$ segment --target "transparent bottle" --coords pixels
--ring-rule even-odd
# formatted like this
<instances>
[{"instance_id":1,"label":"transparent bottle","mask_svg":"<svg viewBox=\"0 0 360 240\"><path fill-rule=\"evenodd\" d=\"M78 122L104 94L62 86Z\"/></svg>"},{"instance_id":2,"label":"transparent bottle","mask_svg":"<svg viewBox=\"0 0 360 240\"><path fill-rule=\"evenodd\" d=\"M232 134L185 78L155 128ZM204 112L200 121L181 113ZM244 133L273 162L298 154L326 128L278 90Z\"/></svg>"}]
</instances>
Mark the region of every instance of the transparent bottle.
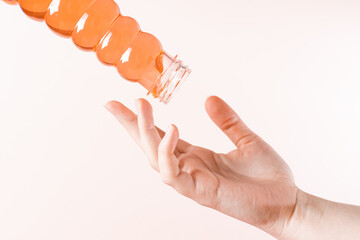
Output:
<instances>
[{"instance_id":1,"label":"transparent bottle","mask_svg":"<svg viewBox=\"0 0 360 240\"><path fill-rule=\"evenodd\" d=\"M159 40L151 34L142 31L136 20L130 17L122 15L117 4L112 0L17 0L23 12L32 18L40 21L44 20L49 27L58 34L65 37L71 37L74 43L81 49L95 51L99 60L105 64L115 66L122 77L129 81L137 82L147 89L148 93L159 99L162 103L168 103L176 91L187 78L191 71L183 62L165 52ZM3 0L11 4L16 4L15 0Z\"/></svg>"}]
</instances>

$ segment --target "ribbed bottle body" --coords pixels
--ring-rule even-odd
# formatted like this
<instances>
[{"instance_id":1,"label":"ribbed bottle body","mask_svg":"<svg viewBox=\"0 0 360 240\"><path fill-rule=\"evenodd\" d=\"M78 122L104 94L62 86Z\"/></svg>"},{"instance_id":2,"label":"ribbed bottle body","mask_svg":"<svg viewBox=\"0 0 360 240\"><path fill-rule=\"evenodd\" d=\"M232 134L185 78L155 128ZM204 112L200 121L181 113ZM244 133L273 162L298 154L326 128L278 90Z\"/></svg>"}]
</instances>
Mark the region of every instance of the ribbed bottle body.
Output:
<instances>
[{"instance_id":1,"label":"ribbed bottle body","mask_svg":"<svg viewBox=\"0 0 360 240\"><path fill-rule=\"evenodd\" d=\"M80 48L84 50L91 50L95 52L99 60L105 64L115 66L122 77L129 81L138 82L148 90L154 97L158 97L160 86L156 87L156 83L164 85L164 81L169 81L169 78L161 80L171 70L169 62L177 60L166 53L165 53L160 42L154 35L142 31L136 20L130 17L122 15L118 6L113 0L17 0L24 13L31 17L45 22L53 31L62 36L67 37L71 37L74 43ZM184 80L190 72L188 68L182 65L187 73L182 77L178 74L174 77L176 81ZM11 4L16 4L17 1L3 0ZM168 84L161 87L165 91ZM166 63L164 63L164 56L166 56ZM172 71L178 72L179 70L173 69Z\"/></svg>"}]
</instances>

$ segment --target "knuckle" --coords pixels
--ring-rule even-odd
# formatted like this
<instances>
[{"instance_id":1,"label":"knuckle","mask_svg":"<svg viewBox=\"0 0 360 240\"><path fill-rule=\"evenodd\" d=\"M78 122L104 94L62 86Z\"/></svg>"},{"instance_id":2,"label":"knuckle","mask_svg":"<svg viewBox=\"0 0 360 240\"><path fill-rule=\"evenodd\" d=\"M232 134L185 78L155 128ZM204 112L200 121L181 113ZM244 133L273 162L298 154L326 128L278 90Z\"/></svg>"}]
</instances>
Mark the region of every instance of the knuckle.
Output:
<instances>
[{"instance_id":1,"label":"knuckle","mask_svg":"<svg viewBox=\"0 0 360 240\"><path fill-rule=\"evenodd\" d=\"M162 177L162 181L166 184L171 186L174 182L174 177L167 174L163 174L161 175Z\"/></svg>"},{"instance_id":2,"label":"knuckle","mask_svg":"<svg viewBox=\"0 0 360 240\"><path fill-rule=\"evenodd\" d=\"M239 118L235 116L234 116L232 117L231 117L225 121L221 124L221 129L223 129L223 131L227 131L233 128L238 124L239 120Z\"/></svg>"},{"instance_id":3,"label":"knuckle","mask_svg":"<svg viewBox=\"0 0 360 240\"><path fill-rule=\"evenodd\" d=\"M258 138L257 135L254 134L250 132L251 133L248 133L240 137L239 137L235 143L236 146L241 147L246 146L252 143L257 142Z\"/></svg>"}]
</instances>

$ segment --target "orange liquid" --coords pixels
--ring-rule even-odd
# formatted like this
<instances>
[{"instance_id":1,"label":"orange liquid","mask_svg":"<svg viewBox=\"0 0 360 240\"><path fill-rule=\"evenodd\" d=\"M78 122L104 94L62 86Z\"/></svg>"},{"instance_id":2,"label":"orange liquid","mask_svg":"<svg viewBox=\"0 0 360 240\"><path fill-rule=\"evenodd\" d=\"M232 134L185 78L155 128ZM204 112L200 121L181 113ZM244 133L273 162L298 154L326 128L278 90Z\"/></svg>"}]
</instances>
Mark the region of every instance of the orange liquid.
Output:
<instances>
[{"instance_id":1,"label":"orange liquid","mask_svg":"<svg viewBox=\"0 0 360 240\"><path fill-rule=\"evenodd\" d=\"M77 23L85 12L95 0L53 0L48 9L45 16L45 20L48 26L53 30L58 33L62 34L69 37L72 33Z\"/></svg>"},{"instance_id":2,"label":"orange liquid","mask_svg":"<svg viewBox=\"0 0 360 240\"><path fill-rule=\"evenodd\" d=\"M102 39L95 49L99 60L107 64L111 64L112 65L116 63L122 56L125 52L131 43L140 32L140 26L133 18L129 17L120 16L112 25L109 29L107 33Z\"/></svg>"},{"instance_id":3,"label":"orange liquid","mask_svg":"<svg viewBox=\"0 0 360 240\"><path fill-rule=\"evenodd\" d=\"M154 83L163 71L162 56L163 49L159 40L154 36L148 33L142 32L138 23L131 17L122 16L116 3L112 0L19 0L19 4L25 13L32 17L45 19L47 25L53 30L63 36L71 36L75 44L81 48L86 49L93 49L97 54L98 59L106 64L115 65L121 76L130 81L138 82L148 90L152 90Z\"/></svg>"},{"instance_id":4,"label":"orange liquid","mask_svg":"<svg viewBox=\"0 0 360 240\"><path fill-rule=\"evenodd\" d=\"M3 0L4 2L12 5L16 5L18 2L15 0Z\"/></svg>"},{"instance_id":5,"label":"orange liquid","mask_svg":"<svg viewBox=\"0 0 360 240\"><path fill-rule=\"evenodd\" d=\"M123 78L133 81L140 81L145 73L149 65L156 67L155 60L158 55L162 52L162 46L158 39L149 33L141 32L133 41L117 63L116 62L116 67Z\"/></svg>"},{"instance_id":6,"label":"orange liquid","mask_svg":"<svg viewBox=\"0 0 360 240\"><path fill-rule=\"evenodd\" d=\"M31 17L43 19L45 15L48 8L52 0L36 0L38 1L30 0L18 0L20 6L24 12L26 14L30 16Z\"/></svg>"},{"instance_id":7,"label":"orange liquid","mask_svg":"<svg viewBox=\"0 0 360 240\"><path fill-rule=\"evenodd\" d=\"M120 11L116 3L112 0L96 0L84 13L78 22L72 34L72 39L74 43L80 47L87 49L91 49L95 48L107 31L113 21L120 15Z\"/></svg>"}]
</instances>

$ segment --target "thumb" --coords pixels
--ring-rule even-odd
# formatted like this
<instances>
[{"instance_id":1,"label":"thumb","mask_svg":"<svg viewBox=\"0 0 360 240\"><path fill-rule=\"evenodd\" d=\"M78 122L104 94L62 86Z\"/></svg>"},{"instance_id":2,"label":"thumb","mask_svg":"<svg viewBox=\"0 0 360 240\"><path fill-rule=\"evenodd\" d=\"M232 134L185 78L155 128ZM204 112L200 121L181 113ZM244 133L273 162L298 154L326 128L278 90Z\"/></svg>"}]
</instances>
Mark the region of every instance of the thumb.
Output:
<instances>
[{"instance_id":1,"label":"thumb","mask_svg":"<svg viewBox=\"0 0 360 240\"><path fill-rule=\"evenodd\" d=\"M229 138L236 146L238 148L245 144L252 142L258 138L256 134L251 131L245 124L231 107L220 98L216 96L212 96L207 99L205 104L205 108L208 114L211 119Z\"/></svg>"}]
</instances>

